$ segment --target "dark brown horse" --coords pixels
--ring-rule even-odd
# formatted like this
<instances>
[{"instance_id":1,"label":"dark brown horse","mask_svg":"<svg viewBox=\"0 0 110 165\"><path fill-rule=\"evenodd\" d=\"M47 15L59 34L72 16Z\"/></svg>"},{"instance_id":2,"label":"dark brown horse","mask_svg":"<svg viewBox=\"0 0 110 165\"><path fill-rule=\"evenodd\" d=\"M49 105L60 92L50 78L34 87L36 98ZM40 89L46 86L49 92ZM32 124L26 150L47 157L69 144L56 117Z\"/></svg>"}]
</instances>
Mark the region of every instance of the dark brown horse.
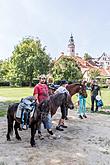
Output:
<instances>
[{"instance_id":1,"label":"dark brown horse","mask_svg":"<svg viewBox=\"0 0 110 165\"><path fill-rule=\"evenodd\" d=\"M8 141L10 141L11 140L10 135L13 130L13 126L14 124L14 128L16 137L17 140L21 140L21 138L18 132L18 129L20 129L21 119L16 118L16 114L19 103L15 103L11 105L9 105L7 113L7 117L8 127L7 136L6 136ZM36 130L39 126L43 118L44 119L48 114L48 110L46 106L47 106L47 104L43 105L45 104L41 103L38 105L35 101L35 108L33 116L30 120L31 133L31 137L33 137L34 132L35 133L34 131L36 127ZM15 120L15 124L14 122Z\"/></svg>"},{"instance_id":2,"label":"dark brown horse","mask_svg":"<svg viewBox=\"0 0 110 165\"><path fill-rule=\"evenodd\" d=\"M79 83L75 83L77 84L68 84L66 87L66 88L69 92L70 95L67 96L67 101L66 99L67 107L68 108L73 109L74 107L73 102L72 104L71 97L75 94L79 92L79 91L83 89L83 85ZM60 99L58 99L56 94L54 94L55 89L54 88L50 88L50 90L53 90L49 93L51 93L49 101L49 107L52 117L56 112L58 107L61 106L62 102L60 102Z\"/></svg>"},{"instance_id":3,"label":"dark brown horse","mask_svg":"<svg viewBox=\"0 0 110 165\"><path fill-rule=\"evenodd\" d=\"M73 109L74 107L74 105L71 99L71 95L69 95L66 93L59 93L51 95L48 101L49 101L49 110L51 114L52 117L56 112L58 108L59 107L63 104L68 108Z\"/></svg>"},{"instance_id":4,"label":"dark brown horse","mask_svg":"<svg viewBox=\"0 0 110 165\"><path fill-rule=\"evenodd\" d=\"M71 84L68 84L66 87L66 88L69 92L71 96L72 96L77 93L82 89L83 89L83 85L80 83L75 83ZM50 95L54 94L55 90L59 87L59 85L57 85L58 87L54 86L54 84L51 85L53 86L49 86L49 93Z\"/></svg>"},{"instance_id":5,"label":"dark brown horse","mask_svg":"<svg viewBox=\"0 0 110 165\"><path fill-rule=\"evenodd\" d=\"M74 107L73 102L71 100L71 96L66 94L67 93L59 93L51 95L49 99L47 100L42 101L42 105L41 107L47 111L45 112L50 112L51 114L52 117L56 112L59 106L63 105L62 104L66 106L71 109L75 108ZM31 133L31 146L34 146L35 144L34 136L35 136L36 131L36 127L33 127L33 129ZM48 130L47 128L48 133L50 133ZM34 121L36 121L35 119Z\"/></svg>"}]
</instances>

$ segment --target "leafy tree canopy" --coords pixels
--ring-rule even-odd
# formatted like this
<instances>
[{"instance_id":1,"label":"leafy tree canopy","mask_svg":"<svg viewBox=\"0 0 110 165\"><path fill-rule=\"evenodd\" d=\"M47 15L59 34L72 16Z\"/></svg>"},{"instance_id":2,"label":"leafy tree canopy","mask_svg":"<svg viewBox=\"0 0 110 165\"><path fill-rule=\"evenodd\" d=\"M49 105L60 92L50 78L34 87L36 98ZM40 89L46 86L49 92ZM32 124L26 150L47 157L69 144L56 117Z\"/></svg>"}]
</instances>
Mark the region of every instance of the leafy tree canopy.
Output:
<instances>
[{"instance_id":1,"label":"leafy tree canopy","mask_svg":"<svg viewBox=\"0 0 110 165\"><path fill-rule=\"evenodd\" d=\"M48 71L50 66L50 60L51 60L50 56L46 54L44 47L43 49L41 43L39 39L35 39L31 37L26 37L28 38L23 38L21 42L15 47L13 52L12 53L11 62L10 79L14 82L19 83L17 84L22 85L23 82L29 82L31 87L32 82L34 77L36 77L40 74L47 74Z\"/></svg>"},{"instance_id":2,"label":"leafy tree canopy","mask_svg":"<svg viewBox=\"0 0 110 165\"><path fill-rule=\"evenodd\" d=\"M9 60L6 60L2 61L1 59L0 64L0 81L7 81L8 77L7 74L8 76L9 68Z\"/></svg>"},{"instance_id":3,"label":"leafy tree canopy","mask_svg":"<svg viewBox=\"0 0 110 165\"><path fill-rule=\"evenodd\" d=\"M91 69L89 73L90 74L90 78L93 79L94 79L98 76L100 76L100 73L98 69Z\"/></svg>"},{"instance_id":4,"label":"leafy tree canopy","mask_svg":"<svg viewBox=\"0 0 110 165\"><path fill-rule=\"evenodd\" d=\"M76 62L73 58L70 58L62 57L59 61L55 62L54 65L52 69L52 74L54 78L55 81L62 80L60 79L65 79L69 81L77 80L82 78L82 75L81 71Z\"/></svg>"},{"instance_id":5,"label":"leafy tree canopy","mask_svg":"<svg viewBox=\"0 0 110 165\"><path fill-rule=\"evenodd\" d=\"M87 60L91 59L92 57L87 53L84 54L84 59Z\"/></svg>"}]
</instances>

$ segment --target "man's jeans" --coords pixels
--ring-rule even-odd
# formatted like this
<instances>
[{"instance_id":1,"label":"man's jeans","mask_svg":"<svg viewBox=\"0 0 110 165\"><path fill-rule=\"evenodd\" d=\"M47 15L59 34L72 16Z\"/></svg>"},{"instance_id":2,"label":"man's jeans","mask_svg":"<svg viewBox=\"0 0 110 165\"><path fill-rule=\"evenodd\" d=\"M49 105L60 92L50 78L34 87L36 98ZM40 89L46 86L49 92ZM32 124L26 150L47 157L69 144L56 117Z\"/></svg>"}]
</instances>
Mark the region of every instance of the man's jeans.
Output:
<instances>
[{"instance_id":1,"label":"man's jeans","mask_svg":"<svg viewBox=\"0 0 110 165\"><path fill-rule=\"evenodd\" d=\"M96 107L95 111L98 111L97 100L96 101L96 96L92 95L94 96L91 96L91 105L92 103L91 107L91 111L94 112L94 102L96 102Z\"/></svg>"}]
</instances>

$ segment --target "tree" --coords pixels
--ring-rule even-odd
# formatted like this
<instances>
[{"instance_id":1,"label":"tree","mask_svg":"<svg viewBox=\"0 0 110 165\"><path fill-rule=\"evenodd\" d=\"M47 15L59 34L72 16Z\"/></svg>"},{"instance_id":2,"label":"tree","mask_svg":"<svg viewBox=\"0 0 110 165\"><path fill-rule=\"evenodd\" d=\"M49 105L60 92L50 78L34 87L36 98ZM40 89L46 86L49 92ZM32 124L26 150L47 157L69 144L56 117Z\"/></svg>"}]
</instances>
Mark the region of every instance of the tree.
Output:
<instances>
[{"instance_id":1,"label":"tree","mask_svg":"<svg viewBox=\"0 0 110 165\"><path fill-rule=\"evenodd\" d=\"M84 58L86 61L92 58L88 53L85 53L84 56Z\"/></svg>"},{"instance_id":2,"label":"tree","mask_svg":"<svg viewBox=\"0 0 110 165\"><path fill-rule=\"evenodd\" d=\"M48 70L49 72L50 60L51 60L50 56L46 54L44 47L43 49L41 43L39 39L34 39L31 37L26 37L28 38L23 38L21 42L15 48L12 54L11 61L11 66L10 75L9 73L12 82L16 83L20 85L22 85L22 83L29 83L30 87L32 84L33 78L38 76L40 74L47 74Z\"/></svg>"},{"instance_id":3,"label":"tree","mask_svg":"<svg viewBox=\"0 0 110 165\"><path fill-rule=\"evenodd\" d=\"M94 79L98 76L100 76L100 71L97 69L91 69L89 73L90 74L90 78L93 79Z\"/></svg>"},{"instance_id":4,"label":"tree","mask_svg":"<svg viewBox=\"0 0 110 165\"><path fill-rule=\"evenodd\" d=\"M64 57L59 60L60 61L55 62L51 72L56 82L57 81L63 79L65 79L69 81L77 80L82 78L82 74L81 71L76 62L73 58L68 58Z\"/></svg>"},{"instance_id":5,"label":"tree","mask_svg":"<svg viewBox=\"0 0 110 165\"><path fill-rule=\"evenodd\" d=\"M0 64L0 81L7 81L8 77L7 77L9 70L9 60L4 60L3 62L1 59Z\"/></svg>"}]
</instances>

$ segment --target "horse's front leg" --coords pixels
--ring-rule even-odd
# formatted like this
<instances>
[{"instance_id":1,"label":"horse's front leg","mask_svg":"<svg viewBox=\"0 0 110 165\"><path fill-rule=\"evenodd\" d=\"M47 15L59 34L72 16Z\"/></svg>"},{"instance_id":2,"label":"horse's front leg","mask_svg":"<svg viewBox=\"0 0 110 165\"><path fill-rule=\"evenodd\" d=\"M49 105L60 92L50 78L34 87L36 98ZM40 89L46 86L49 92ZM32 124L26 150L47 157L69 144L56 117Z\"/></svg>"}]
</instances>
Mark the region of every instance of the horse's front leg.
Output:
<instances>
[{"instance_id":1,"label":"horse's front leg","mask_svg":"<svg viewBox=\"0 0 110 165\"><path fill-rule=\"evenodd\" d=\"M34 139L36 131L36 123L31 123L31 136L30 143L33 148L35 145L35 140Z\"/></svg>"},{"instance_id":2,"label":"horse's front leg","mask_svg":"<svg viewBox=\"0 0 110 165\"><path fill-rule=\"evenodd\" d=\"M15 131L16 138L17 140L21 140L21 136L20 138L18 131L18 128L20 128L20 124L19 123L15 121L14 129Z\"/></svg>"}]
</instances>

